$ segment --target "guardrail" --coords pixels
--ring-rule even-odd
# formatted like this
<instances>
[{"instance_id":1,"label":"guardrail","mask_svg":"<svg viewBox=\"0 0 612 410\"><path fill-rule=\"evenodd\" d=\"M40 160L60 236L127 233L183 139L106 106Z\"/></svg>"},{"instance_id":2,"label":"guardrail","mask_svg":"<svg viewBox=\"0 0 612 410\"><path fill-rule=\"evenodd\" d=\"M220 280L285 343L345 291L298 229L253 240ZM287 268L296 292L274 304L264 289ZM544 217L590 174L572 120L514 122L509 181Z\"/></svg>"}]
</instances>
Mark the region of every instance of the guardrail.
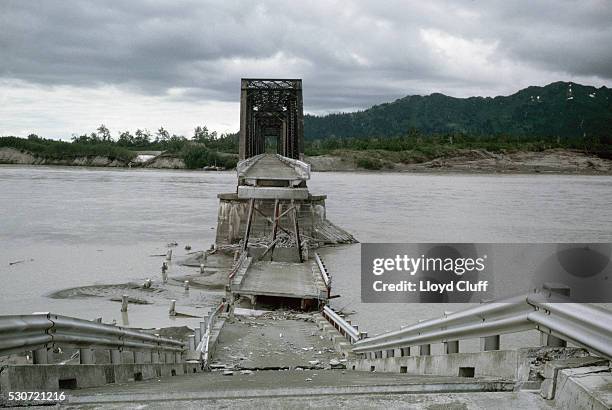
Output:
<instances>
[{"instance_id":1,"label":"guardrail","mask_svg":"<svg viewBox=\"0 0 612 410\"><path fill-rule=\"evenodd\" d=\"M346 337L348 341L352 344L364 337L364 333L360 333L357 328L341 317L334 311L328 306L324 306L322 313L323 317L339 331L342 335Z\"/></svg>"},{"instance_id":2,"label":"guardrail","mask_svg":"<svg viewBox=\"0 0 612 410\"><path fill-rule=\"evenodd\" d=\"M215 321L217 317L222 311L226 303L222 302L209 316L206 322L205 334L202 337L196 349L196 351L200 353L200 359L203 368L208 368L209 364L210 356L210 344L213 327Z\"/></svg>"},{"instance_id":3,"label":"guardrail","mask_svg":"<svg viewBox=\"0 0 612 410\"><path fill-rule=\"evenodd\" d=\"M228 275L229 280L231 281L240 269L247 258L247 253L249 252L243 251L242 251L238 259L234 264Z\"/></svg>"},{"instance_id":4,"label":"guardrail","mask_svg":"<svg viewBox=\"0 0 612 410\"><path fill-rule=\"evenodd\" d=\"M429 343L445 343L454 347L446 353L458 353L458 340L473 338L498 338L492 344L493 348L487 348L485 339L485 350L499 350L499 334L512 333L536 329L547 335L550 339L557 338L576 344L604 357L612 358L612 313L600 307L586 304L569 303L568 299L549 291L535 291L531 293L495 302L484 304L438 318L418 323L390 332L356 342L353 348L354 353L370 353L377 357L382 357L382 352L391 350L408 348L412 346L422 346L429 355Z\"/></svg>"},{"instance_id":5,"label":"guardrail","mask_svg":"<svg viewBox=\"0 0 612 410\"><path fill-rule=\"evenodd\" d=\"M328 291L328 297L330 296L331 286L331 276L328 271L319 254L315 252L315 262L318 268L319 272L320 275Z\"/></svg>"},{"instance_id":6,"label":"guardrail","mask_svg":"<svg viewBox=\"0 0 612 410\"><path fill-rule=\"evenodd\" d=\"M181 341L162 337L133 329L49 313L40 314L0 316L0 356L21 353L30 350L34 351L35 362L42 364L47 363L47 349L54 347L77 348L85 350L81 352L81 363L92 363L94 353L85 351L91 349L111 349L111 360L120 361L120 351L125 350L175 353L179 355L185 350L185 344Z\"/></svg>"}]
</instances>

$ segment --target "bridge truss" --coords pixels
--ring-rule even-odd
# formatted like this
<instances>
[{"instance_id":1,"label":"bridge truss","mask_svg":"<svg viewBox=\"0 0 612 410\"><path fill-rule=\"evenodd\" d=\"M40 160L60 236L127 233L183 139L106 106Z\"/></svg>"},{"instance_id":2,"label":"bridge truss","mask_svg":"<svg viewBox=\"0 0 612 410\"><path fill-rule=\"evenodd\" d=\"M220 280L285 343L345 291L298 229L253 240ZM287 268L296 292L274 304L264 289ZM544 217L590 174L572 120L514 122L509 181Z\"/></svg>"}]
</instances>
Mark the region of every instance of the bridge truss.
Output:
<instances>
[{"instance_id":1,"label":"bridge truss","mask_svg":"<svg viewBox=\"0 0 612 410\"><path fill-rule=\"evenodd\" d=\"M301 79L241 79L241 86L240 136L239 149L240 161L264 153L266 149L266 137L276 137L276 153L289 158L298 159L303 158L303 112L302 83Z\"/></svg>"}]
</instances>

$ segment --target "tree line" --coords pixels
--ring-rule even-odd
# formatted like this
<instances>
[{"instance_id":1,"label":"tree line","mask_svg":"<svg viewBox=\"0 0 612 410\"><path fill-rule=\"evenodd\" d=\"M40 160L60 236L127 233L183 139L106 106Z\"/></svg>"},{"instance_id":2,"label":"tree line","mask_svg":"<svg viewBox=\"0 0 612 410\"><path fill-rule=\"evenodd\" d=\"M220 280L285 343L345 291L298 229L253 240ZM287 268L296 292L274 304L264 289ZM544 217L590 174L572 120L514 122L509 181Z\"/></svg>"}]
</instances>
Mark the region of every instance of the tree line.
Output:
<instances>
[{"instance_id":1,"label":"tree line","mask_svg":"<svg viewBox=\"0 0 612 410\"><path fill-rule=\"evenodd\" d=\"M153 133L146 129L137 129L133 134L128 130L120 132L116 141L112 136L110 131L103 123L93 132L77 136L75 135L71 138L72 142L78 144L115 144L121 147L142 149L143 150L159 150L173 152L178 152L190 143L201 144L205 145L209 149L230 153L237 152L238 144L238 133L229 133L219 134L215 131L211 131L205 126L199 126L195 127L192 137L188 138L182 135L172 134L162 126L157 131Z\"/></svg>"}]
</instances>

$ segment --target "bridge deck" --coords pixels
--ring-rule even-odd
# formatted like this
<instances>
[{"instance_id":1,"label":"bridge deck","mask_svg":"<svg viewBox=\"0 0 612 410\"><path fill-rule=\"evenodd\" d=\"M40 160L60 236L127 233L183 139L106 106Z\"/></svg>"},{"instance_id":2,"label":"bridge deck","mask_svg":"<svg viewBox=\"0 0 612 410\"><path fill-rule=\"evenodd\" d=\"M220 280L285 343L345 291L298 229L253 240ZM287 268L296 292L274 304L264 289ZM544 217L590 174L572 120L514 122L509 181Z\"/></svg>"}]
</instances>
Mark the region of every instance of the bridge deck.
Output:
<instances>
[{"instance_id":1,"label":"bridge deck","mask_svg":"<svg viewBox=\"0 0 612 410\"><path fill-rule=\"evenodd\" d=\"M446 408L479 409L484 408L507 409L552 409L551 405L537 393L526 391L498 391L511 389L515 383L492 378L468 378L433 376L415 376L404 374L326 370L317 369L300 371L259 371L244 375L237 370L232 377L222 376L221 372L199 373L120 385L112 384L102 387L71 390L66 404L70 406L90 406L98 408L123 409L126 405L134 407L144 405L152 409L172 409L180 407L199 408L233 408L242 409L265 408L302 408L306 407L321 408L402 408L421 409Z\"/></svg>"},{"instance_id":2,"label":"bridge deck","mask_svg":"<svg viewBox=\"0 0 612 410\"><path fill-rule=\"evenodd\" d=\"M262 261L251 264L237 293L248 295L259 295L311 299L315 299L326 295L326 289L313 273L310 264L306 263L274 262Z\"/></svg>"},{"instance_id":3,"label":"bridge deck","mask_svg":"<svg viewBox=\"0 0 612 410\"><path fill-rule=\"evenodd\" d=\"M282 161L275 154L265 154L252 165L248 169L243 176L246 179L264 179L287 180L298 180L302 178L291 165Z\"/></svg>"}]
</instances>

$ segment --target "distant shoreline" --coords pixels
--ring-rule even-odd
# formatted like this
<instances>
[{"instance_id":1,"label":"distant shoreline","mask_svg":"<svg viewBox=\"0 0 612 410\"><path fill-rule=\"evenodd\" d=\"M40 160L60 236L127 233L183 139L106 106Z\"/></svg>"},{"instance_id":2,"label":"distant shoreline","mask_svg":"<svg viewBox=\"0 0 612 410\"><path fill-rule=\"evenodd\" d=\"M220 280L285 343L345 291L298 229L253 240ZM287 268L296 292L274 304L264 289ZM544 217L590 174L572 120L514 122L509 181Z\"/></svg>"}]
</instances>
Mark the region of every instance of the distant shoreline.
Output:
<instances>
[{"instance_id":1,"label":"distant shoreline","mask_svg":"<svg viewBox=\"0 0 612 410\"><path fill-rule=\"evenodd\" d=\"M325 155L306 157L305 161L311 164L312 170L316 172L356 172L379 173L448 173L473 174L545 174L612 175L612 160L602 158L579 151L560 149L553 149L537 152L526 152L522 151L506 154L494 153L479 149L462 150L453 156L437 158L429 161L414 163L400 163L387 161L380 152L372 153L365 151L343 153L343 155ZM181 158L171 155L164 154L143 163L129 163L125 161L101 156L85 157L77 157L69 159L46 159L28 152L23 152L13 148L2 147L0 151L0 164L11 165L83 166L88 167L174 169L180 170L199 171L187 168ZM371 157L377 166L375 169L362 167L364 157Z\"/></svg>"}]
</instances>

